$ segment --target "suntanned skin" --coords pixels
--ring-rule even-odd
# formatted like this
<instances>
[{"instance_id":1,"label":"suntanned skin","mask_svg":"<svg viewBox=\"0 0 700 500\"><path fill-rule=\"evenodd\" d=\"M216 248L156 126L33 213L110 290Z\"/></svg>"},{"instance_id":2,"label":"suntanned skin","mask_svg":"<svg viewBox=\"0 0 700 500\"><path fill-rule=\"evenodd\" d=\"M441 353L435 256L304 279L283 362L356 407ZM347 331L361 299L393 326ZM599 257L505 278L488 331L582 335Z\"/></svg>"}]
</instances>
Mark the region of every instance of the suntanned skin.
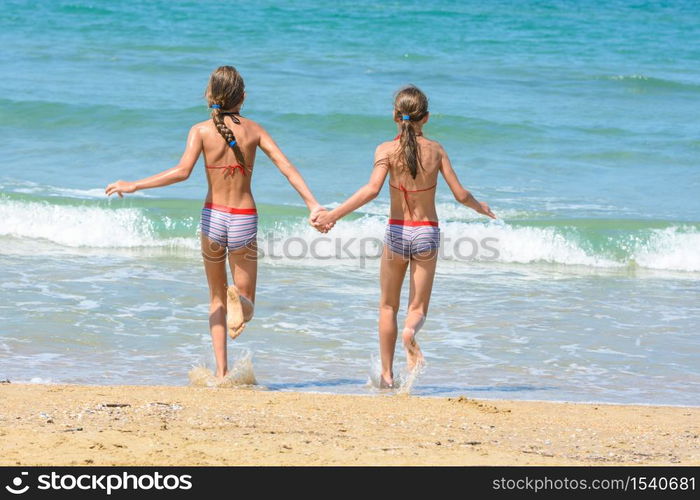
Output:
<instances>
[{"instance_id":1,"label":"suntanned skin","mask_svg":"<svg viewBox=\"0 0 700 500\"><path fill-rule=\"evenodd\" d=\"M423 364L423 355L414 337L426 319L433 283L438 251L432 251L406 258L393 252L385 245L382 254L380 270L379 338L382 367L381 382L382 387L393 387L393 363L395 347L398 335L397 316L400 304L401 288L410 264L410 287L408 311L402 334L409 370ZM402 185L409 191L425 189L435 185L440 173L458 202L490 218L496 218L487 203L478 201L460 182L443 147L437 142L425 138L422 134L422 128L429 118L428 114L421 120L414 123L422 164L414 179L394 162L388 160L394 155L398 145L398 140L385 142L379 145L375 152L375 163L368 183L359 189L344 202L333 210L312 214L311 222L321 227L328 226L372 200L380 193L388 174L392 186ZM395 219L421 221L437 221L435 201L435 189L410 193L406 201L403 192L398 189L390 188L390 218ZM400 132L400 123L396 120Z\"/></svg>"},{"instance_id":2,"label":"suntanned skin","mask_svg":"<svg viewBox=\"0 0 700 500\"><path fill-rule=\"evenodd\" d=\"M226 342L227 325L232 339L239 335L245 325L253 316L257 275L257 247L253 245L231 252L202 234L201 245L205 271L210 291L210 310L209 321L216 362L216 376L222 378L228 373ZM245 159L245 176L239 169L232 173L224 169L206 169L208 191L204 201L236 208L256 208L251 187L256 152L259 147L271 160L299 194L313 216L324 210L313 195L298 170L287 158L264 128L254 121L237 115L240 123L235 123L230 116L225 116L225 123L233 132ZM211 119L195 124L189 131L185 151L177 165L152 176L132 182L120 180L108 185L105 191L106 195L132 193L138 190L156 188L184 181L189 178L200 155L203 153L206 166L222 166L239 164L233 152L223 139ZM235 287L228 287L226 268L227 254ZM326 232L333 224L314 226L322 232ZM239 107L227 111L237 113L241 111ZM230 304L231 309L227 324L227 309Z\"/></svg>"}]
</instances>

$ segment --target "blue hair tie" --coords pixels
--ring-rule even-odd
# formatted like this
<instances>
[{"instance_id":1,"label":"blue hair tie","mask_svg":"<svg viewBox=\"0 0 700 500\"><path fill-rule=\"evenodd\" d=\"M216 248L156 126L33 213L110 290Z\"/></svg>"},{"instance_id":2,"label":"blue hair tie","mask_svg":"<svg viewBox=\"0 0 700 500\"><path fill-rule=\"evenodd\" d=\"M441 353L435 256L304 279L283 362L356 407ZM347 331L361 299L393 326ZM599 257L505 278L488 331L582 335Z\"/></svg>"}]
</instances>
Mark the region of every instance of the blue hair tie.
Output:
<instances>
[{"instance_id":1,"label":"blue hair tie","mask_svg":"<svg viewBox=\"0 0 700 500\"><path fill-rule=\"evenodd\" d=\"M221 106L217 104L214 104L210 105L210 108L213 109L220 109L221 107Z\"/></svg>"},{"instance_id":2,"label":"blue hair tie","mask_svg":"<svg viewBox=\"0 0 700 500\"><path fill-rule=\"evenodd\" d=\"M234 141L230 141L229 144L230 147L234 147L236 143L236 140L232 140Z\"/></svg>"},{"instance_id":3,"label":"blue hair tie","mask_svg":"<svg viewBox=\"0 0 700 500\"><path fill-rule=\"evenodd\" d=\"M409 121L411 116L403 114L405 115L402 115L402 119L405 121Z\"/></svg>"}]
</instances>

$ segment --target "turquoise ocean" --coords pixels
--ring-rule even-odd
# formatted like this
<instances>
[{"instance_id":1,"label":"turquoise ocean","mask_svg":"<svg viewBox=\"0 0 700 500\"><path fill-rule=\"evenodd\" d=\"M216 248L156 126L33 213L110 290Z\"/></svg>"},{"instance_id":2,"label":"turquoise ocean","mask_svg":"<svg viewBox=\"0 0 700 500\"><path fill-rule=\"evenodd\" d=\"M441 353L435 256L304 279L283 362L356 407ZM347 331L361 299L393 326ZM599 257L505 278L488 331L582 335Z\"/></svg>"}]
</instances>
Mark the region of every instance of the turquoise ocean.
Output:
<instances>
[{"instance_id":1,"label":"turquoise ocean","mask_svg":"<svg viewBox=\"0 0 700 500\"><path fill-rule=\"evenodd\" d=\"M105 199L104 186L113 180L142 178L176 164L190 126L209 117L202 95L210 71L222 64L234 64L246 78L247 96L243 114L262 123L296 164L321 202L333 207L367 180L376 144L396 135L391 116L392 93L403 84L416 83L431 97L431 119L425 134L444 144L463 183L501 217L490 222L456 203L442 180L438 187L438 208L444 240L428 321L419 338L428 362L411 389L416 395L697 405L700 400L700 4L696 0L522 1L185 2L64 1L38 2L2 0L0 22L0 378L27 382L184 385L191 366L213 363L208 328L208 292L198 248L197 226L206 184L201 161L188 182L119 199ZM378 279L376 252L386 224L388 192L341 223L324 239L305 223L306 209L278 171L262 154L255 167L254 191L261 216L259 284L256 317L230 352L238 361L252 355L255 377L267 389L373 394L369 376L376 370Z\"/></svg>"}]
</instances>

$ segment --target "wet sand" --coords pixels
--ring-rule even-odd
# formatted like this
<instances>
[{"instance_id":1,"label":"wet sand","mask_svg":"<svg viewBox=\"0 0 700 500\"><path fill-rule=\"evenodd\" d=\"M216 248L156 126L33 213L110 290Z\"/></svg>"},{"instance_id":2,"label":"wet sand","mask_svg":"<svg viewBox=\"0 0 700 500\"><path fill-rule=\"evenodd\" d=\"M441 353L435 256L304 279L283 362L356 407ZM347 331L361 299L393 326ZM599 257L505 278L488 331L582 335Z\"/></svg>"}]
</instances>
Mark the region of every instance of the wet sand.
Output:
<instances>
[{"instance_id":1,"label":"wet sand","mask_svg":"<svg viewBox=\"0 0 700 500\"><path fill-rule=\"evenodd\" d=\"M262 390L182 387L26 385L0 383L0 465L367 465L431 464L440 465L607 465L630 464L661 465L700 465L700 407L678 407L476 400L469 398L429 398L405 396L358 396L271 392Z\"/></svg>"}]
</instances>

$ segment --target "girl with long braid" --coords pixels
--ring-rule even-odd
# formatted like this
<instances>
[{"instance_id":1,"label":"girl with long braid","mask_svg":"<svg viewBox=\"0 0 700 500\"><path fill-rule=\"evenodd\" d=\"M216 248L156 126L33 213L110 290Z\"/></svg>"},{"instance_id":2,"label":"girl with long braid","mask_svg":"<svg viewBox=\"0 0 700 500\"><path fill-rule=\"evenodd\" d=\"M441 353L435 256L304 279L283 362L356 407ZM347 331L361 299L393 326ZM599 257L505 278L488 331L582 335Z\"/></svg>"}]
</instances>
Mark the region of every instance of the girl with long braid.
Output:
<instances>
[{"instance_id":1,"label":"girl with long braid","mask_svg":"<svg viewBox=\"0 0 700 500\"><path fill-rule=\"evenodd\" d=\"M201 246L205 271L210 291L210 309L209 322L216 362L216 377L223 378L228 373L226 329L232 339L236 338L253 316L257 274L257 212L251 188L251 181L257 148L261 149L273 162L296 190L313 215L323 210L295 166L290 162L264 128L257 123L240 115L245 96L244 81L233 66L221 66L211 74L205 96L212 111L210 120L195 124L190 130L184 153L176 166L147 178L131 182L119 180L107 186L106 195L116 194L121 197L126 193L169 185L188 179L200 155L204 155L208 189L201 215ZM227 286L226 261L228 257L234 285ZM316 225L317 229L325 233L331 226Z\"/></svg>"},{"instance_id":2,"label":"girl with long braid","mask_svg":"<svg viewBox=\"0 0 700 500\"><path fill-rule=\"evenodd\" d=\"M397 320L402 285L407 270L410 265L410 290L408 311L402 332L402 340L406 351L408 368L412 370L423 363L423 356L415 337L425 321L432 289L440 238L435 202L435 191L439 172L443 176L457 201L488 217L495 218L487 203L477 201L471 193L461 185L444 148L437 142L423 136L423 127L429 118L428 100L424 93L415 86L408 86L397 92L394 102L393 118L397 124L399 133L395 140L382 143L376 149L374 167L368 183L333 210L311 214L311 222L321 228L328 226L372 200L378 195L388 174L391 194L390 217L386 231L380 271L379 338L382 368L380 387L393 388L393 358L398 335Z\"/></svg>"}]
</instances>

